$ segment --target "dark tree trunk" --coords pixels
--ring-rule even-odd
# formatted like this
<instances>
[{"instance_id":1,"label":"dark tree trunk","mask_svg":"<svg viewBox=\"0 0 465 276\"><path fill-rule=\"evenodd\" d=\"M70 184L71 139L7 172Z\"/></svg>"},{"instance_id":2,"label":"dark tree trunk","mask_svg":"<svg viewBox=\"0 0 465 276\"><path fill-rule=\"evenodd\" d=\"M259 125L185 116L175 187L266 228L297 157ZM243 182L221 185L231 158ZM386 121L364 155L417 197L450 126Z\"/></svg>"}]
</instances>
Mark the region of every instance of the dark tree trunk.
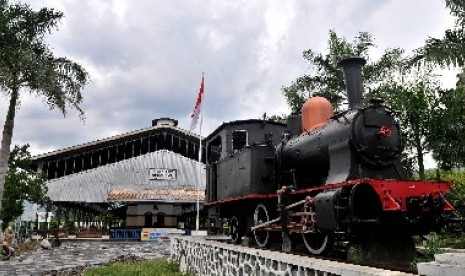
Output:
<instances>
[{"instance_id":1,"label":"dark tree trunk","mask_svg":"<svg viewBox=\"0 0 465 276\"><path fill-rule=\"evenodd\" d=\"M415 143L417 154L417 159L419 171L419 176L420 180L425 180L425 173L424 162L424 158L423 153L424 155L424 149L421 143L421 139L418 132L415 132Z\"/></svg>"},{"instance_id":2,"label":"dark tree trunk","mask_svg":"<svg viewBox=\"0 0 465 276\"><path fill-rule=\"evenodd\" d=\"M0 153L0 210L2 210L3 197L7 171L8 171L8 164L10 153L10 148L12 140L13 134L14 122L16 106L17 101L18 97L19 88L13 88L12 91L8 111L4 125Z\"/></svg>"}]
</instances>

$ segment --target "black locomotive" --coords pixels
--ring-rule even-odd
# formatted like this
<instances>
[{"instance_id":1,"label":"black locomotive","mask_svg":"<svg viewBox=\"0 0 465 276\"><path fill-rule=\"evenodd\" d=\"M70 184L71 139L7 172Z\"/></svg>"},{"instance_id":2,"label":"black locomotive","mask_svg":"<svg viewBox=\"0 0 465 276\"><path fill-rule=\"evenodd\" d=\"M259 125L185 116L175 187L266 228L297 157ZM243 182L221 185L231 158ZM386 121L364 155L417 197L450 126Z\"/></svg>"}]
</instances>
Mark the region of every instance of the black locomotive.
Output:
<instances>
[{"instance_id":1,"label":"black locomotive","mask_svg":"<svg viewBox=\"0 0 465 276\"><path fill-rule=\"evenodd\" d=\"M310 98L304 105L301 115L289 118L287 124L263 120L248 120L225 123L206 138L207 154L207 194L205 206L211 218L229 218L232 241L238 243L244 235L249 235L261 248L280 240L284 251L292 250L292 243L303 243L311 254L321 254L329 250L335 242L357 242L388 237L403 240L417 234L423 234L439 230L446 222L453 208L443 197L450 188L451 183L406 180L400 164L402 144L399 124L393 118L391 110L385 106L381 100L372 99L365 106L362 95L361 69L366 60L359 58L349 58L340 62L345 77L348 101L348 110L334 114L331 105L326 99L319 97ZM302 236L301 242L294 238Z\"/></svg>"}]
</instances>

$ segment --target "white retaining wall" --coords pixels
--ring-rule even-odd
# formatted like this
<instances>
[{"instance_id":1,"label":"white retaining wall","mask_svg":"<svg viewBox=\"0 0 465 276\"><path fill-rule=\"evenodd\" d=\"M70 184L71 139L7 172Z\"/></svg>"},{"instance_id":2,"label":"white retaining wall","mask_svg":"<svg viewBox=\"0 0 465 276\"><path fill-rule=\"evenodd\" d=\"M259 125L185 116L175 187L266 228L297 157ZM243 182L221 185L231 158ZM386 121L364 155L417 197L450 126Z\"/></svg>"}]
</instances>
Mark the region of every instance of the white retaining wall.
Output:
<instances>
[{"instance_id":1,"label":"white retaining wall","mask_svg":"<svg viewBox=\"0 0 465 276\"><path fill-rule=\"evenodd\" d=\"M183 236L173 236L171 239L171 259L177 262L180 266L182 271L186 271L193 272L197 275L205 275L228 276L244 275L289 276L326 275L328 276L337 275L351 276L374 275L398 276L411 274L368 267L312 258L311 257L295 255L266 250L249 248L223 243L199 237Z\"/></svg>"}]
</instances>

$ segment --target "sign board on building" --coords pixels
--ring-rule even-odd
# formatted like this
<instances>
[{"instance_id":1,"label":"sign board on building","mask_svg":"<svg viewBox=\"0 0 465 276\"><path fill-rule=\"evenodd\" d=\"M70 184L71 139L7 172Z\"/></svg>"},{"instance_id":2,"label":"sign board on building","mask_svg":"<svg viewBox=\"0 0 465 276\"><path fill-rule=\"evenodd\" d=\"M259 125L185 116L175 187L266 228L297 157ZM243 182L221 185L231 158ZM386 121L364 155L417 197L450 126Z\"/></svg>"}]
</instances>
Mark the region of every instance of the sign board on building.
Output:
<instances>
[{"instance_id":1,"label":"sign board on building","mask_svg":"<svg viewBox=\"0 0 465 276\"><path fill-rule=\"evenodd\" d=\"M141 235L141 241L167 241L171 240L169 238L171 235L171 233L164 231L160 229L152 228L142 228Z\"/></svg>"},{"instance_id":2,"label":"sign board on building","mask_svg":"<svg viewBox=\"0 0 465 276\"><path fill-rule=\"evenodd\" d=\"M150 175L149 179L152 180L176 180L177 178L177 171L176 169L158 168L150 168L149 171Z\"/></svg>"}]
</instances>

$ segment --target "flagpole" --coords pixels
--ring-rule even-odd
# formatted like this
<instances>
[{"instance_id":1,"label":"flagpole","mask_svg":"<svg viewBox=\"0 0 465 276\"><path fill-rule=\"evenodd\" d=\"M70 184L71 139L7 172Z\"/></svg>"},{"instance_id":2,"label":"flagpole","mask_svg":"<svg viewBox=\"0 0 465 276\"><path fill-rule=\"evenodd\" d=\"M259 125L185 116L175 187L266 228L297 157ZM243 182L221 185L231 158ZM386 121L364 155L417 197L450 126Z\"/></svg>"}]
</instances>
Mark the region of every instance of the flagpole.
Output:
<instances>
[{"instance_id":1,"label":"flagpole","mask_svg":"<svg viewBox=\"0 0 465 276\"><path fill-rule=\"evenodd\" d=\"M191 122L190 131L192 131L196 128L197 122L200 116L199 138L198 157L198 168L197 189L197 193L196 212L197 210L196 219L196 231L199 231L200 217L200 193L202 178L201 176L202 174L202 121L201 106L202 100L202 96L204 92L204 74L202 71L202 78L201 83L194 110L191 116L192 120Z\"/></svg>"},{"instance_id":2,"label":"flagpole","mask_svg":"<svg viewBox=\"0 0 465 276\"><path fill-rule=\"evenodd\" d=\"M200 134L199 135L199 145L198 162L199 164L198 169L198 173L197 192L197 202L196 206L197 211L196 218L196 231L199 231L200 210L200 196L201 179L201 174L202 164L201 162L202 154L202 114L201 111L199 115L200 117L200 125L199 130Z\"/></svg>"}]
</instances>

